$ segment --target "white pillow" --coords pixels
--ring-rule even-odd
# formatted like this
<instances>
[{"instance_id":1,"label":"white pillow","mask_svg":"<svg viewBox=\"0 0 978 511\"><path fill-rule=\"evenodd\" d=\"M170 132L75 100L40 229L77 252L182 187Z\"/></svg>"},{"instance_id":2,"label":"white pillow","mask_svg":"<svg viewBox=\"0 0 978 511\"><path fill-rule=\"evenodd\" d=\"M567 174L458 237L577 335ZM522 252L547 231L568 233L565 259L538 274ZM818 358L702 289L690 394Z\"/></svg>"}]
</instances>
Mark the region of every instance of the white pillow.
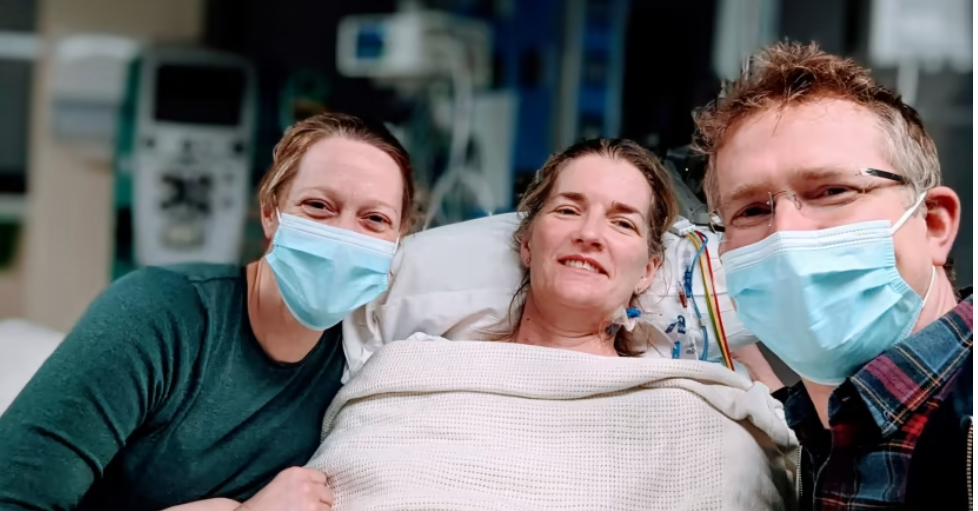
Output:
<instances>
[{"instance_id":1,"label":"white pillow","mask_svg":"<svg viewBox=\"0 0 978 511\"><path fill-rule=\"evenodd\" d=\"M363 365L372 353L385 344L405 339L418 332L454 340L482 339L487 331L507 318L513 296L521 277L521 265L511 238L519 222L515 212L458 223L421 232L405 238L392 266L392 277L388 291L344 320L343 342L347 360L344 382ZM680 236L694 226L681 219L665 238L666 258L649 291L639 299L653 328L642 329L648 337L638 339L635 348L649 356L671 357L675 341L693 342L697 353L703 353L704 342L703 329L690 304L684 308L678 295L685 268L684 253L695 254L692 242ZM716 249L717 239L710 233L705 233L710 240L708 244L725 331L732 349L756 342L735 317L729 300ZM693 281L694 298L705 322L708 360L720 360L720 353L707 311L702 278L697 266ZM682 334L674 323L682 315L686 324L686 335Z\"/></svg>"}]
</instances>

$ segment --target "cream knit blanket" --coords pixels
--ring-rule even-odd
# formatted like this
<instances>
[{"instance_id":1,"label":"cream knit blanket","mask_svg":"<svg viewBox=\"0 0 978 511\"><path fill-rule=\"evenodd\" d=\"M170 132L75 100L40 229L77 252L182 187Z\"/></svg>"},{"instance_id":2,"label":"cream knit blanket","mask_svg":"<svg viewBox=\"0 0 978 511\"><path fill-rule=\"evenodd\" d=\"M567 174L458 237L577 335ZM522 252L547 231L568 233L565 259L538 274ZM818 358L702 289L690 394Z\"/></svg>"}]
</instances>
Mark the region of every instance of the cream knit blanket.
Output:
<instances>
[{"instance_id":1,"label":"cream knit blanket","mask_svg":"<svg viewBox=\"0 0 978 511\"><path fill-rule=\"evenodd\" d=\"M433 340L395 342L380 349L340 393L327 411L323 426L323 442L308 465L327 474L335 496L335 510L670 510L756 510L792 508L791 460L797 442L784 422L782 408L763 385L754 384L717 365L703 362L593 356L564 350L503 343Z\"/></svg>"}]
</instances>

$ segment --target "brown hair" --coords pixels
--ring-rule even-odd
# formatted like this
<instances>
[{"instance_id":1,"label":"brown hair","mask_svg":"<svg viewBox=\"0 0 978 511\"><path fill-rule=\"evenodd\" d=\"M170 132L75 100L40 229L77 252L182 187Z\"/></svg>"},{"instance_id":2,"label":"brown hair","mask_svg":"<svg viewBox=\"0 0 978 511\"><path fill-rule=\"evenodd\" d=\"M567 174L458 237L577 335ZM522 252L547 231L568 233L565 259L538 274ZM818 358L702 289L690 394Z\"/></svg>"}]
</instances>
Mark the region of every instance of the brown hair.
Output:
<instances>
[{"instance_id":1,"label":"brown hair","mask_svg":"<svg viewBox=\"0 0 978 511\"><path fill-rule=\"evenodd\" d=\"M652 191L652 200L649 205L648 218L649 222L648 241L650 256L661 261L664 254L662 238L678 217L679 209L672 182L666 168L653 154L635 142L627 139L589 139L577 143L558 154L551 156L539 171L522 196L517 209L520 214L520 223L512 238L517 251L530 233L541 211L550 198L560 173L573 161L585 156L594 155L627 162L636 168L646 179ZM500 339L514 339L518 330L525 303L525 296L530 287L530 272L528 267L524 267L520 285L511 302L510 317L518 320L511 323L511 330L500 335ZM620 328L615 335L614 347L621 356L633 356L628 332Z\"/></svg>"},{"instance_id":2,"label":"brown hair","mask_svg":"<svg viewBox=\"0 0 978 511\"><path fill-rule=\"evenodd\" d=\"M697 132L695 147L708 156L704 188L712 209L720 207L716 162L717 155L737 125L753 115L774 108L784 109L789 106L825 99L846 100L866 109L875 115L884 134L886 156L890 164L907 178L914 197L940 184L940 168L935 145L926 132L921 119L916 111L904 103L899 95L876 83L869 71L849 59L828 54L820 50L816 44L781 42L760 51L751 57L740 77L726 87L723 96L696 114Z\"/></svg>"},{"instance_id":3,"label":"brown hair","mask_svg":"<svg viewBox=\"0 0 978 511\"><path fill-rule=\"evenodd\" d=\"M414 188L413 173L409 155L397 139L382 124L373 122L347 114L327 112L304 119L288 129L274 149L272 165L261 180L259 187L259 201L263 209L277 207L281 193L291 182L298 170L300 161L310 147L321 140L332 137L342 137L350 140L365 142L383 151L393 159L401 170L403 184L401 224L399 227L402 234L409 232L416 217L414 206Z\"/></svg>"}]
</instances>

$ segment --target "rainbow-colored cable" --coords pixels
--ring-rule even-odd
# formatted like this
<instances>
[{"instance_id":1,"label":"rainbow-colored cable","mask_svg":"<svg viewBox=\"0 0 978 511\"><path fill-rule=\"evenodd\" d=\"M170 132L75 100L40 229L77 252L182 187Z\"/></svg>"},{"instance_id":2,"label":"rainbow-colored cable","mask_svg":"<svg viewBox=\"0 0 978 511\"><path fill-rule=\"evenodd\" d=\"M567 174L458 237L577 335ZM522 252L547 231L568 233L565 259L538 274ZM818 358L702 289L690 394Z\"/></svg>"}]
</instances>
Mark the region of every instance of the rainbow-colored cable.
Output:
<instances>
[{"instance_id":1,"label":"rainbow-colored cable","mask_svg":"<svg viewBox=\"0 0 978 511\"><path fill-rule=\"evenodd\" d=\"M724 364L730 369L734 369L733 362L730 352L723 324L716 292L716 286L713 274L712 264L708 247L708 240L705 235L697 231L686 233L687 238L691 241L698 251L703 247L703 253L699 260L699 265L704 285L704 291L708 310L714 332L719 345ZM704 343L708 343L708 339L704 339Z\"/></svg>"}]
</instances>

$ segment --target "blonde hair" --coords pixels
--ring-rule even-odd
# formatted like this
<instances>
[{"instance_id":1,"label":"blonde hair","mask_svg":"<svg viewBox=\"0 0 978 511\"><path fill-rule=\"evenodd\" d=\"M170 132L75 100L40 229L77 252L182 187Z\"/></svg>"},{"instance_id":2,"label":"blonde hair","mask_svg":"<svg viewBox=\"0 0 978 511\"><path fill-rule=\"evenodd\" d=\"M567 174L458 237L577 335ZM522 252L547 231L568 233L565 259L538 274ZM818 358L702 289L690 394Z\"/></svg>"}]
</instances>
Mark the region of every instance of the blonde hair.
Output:
<instances>
[{"instance_id":1,"label":"blonde hair","mask_svg":"<svg viewBox=\"0 0 978 511\"><path fill-rule=\"evenodd\" d=\"M609 159L625 161L635 167L646 179L652 191L652 199L648 206L648 244L650 257L661 261L664 255L663 236L677 219L679 212L672 181L666 168L653 154L635 142L627 139L592 139L579 142L569 147L561 153L551 156L539 171L522 196L517 209L520 214L520 223L512 239L517 252L531 231L540 213L550 198L560 173L573 161L589 155L598 155ZM510 323L510 330L496 335L497 339L514 339L524 310L526 292L530 286L530 269L524 266L520 285L511 302L510 317L517 320ZM616 334L614 345L620 355L632 356L628 332L621 328Z\"/></svg>"},{"instance_id":2,"label":"blonde hair","mask_svg":"<svg viewBox=\"0 0 978 511\"><path fill-rule=\"evenodd\" d=\"M401 171L403 184L401 221L400 230L402 234L409 232L415 221L413 171L408 153L394 136L381 124L372 122L350 115L340 113L326 112L308 118L297 123L289 128L275 147L273 153L273 162L259 184L258 198L263 209L273 209L278 206L282 191L287 188L297 173L301 159L312 145L326 138L341 137L351 140L365 142L383 151L393 159Z\"/></svg>"},{"instance_id":3,"label":"blonde hair","mask_svg":"<svg viewBox=\"0 0 978 511\"><path fill-rule=\"evenodd\" d=\"M717 155L729 138L732 129L749 117L773 108L779 109L824 99L836 99L848 101L866 109L875 115L884 134L884 152L891 166L906 177L914 197L940 184L940 166L934 141L926 134L921 118L915 110L904 103L899 95L876 83L869 71L850 59L827 54L815 44L781 42L764 49L752 56L740 77L726 87L724 96L696 114L697 135L694 146L708 157L704 188L711 208L719 208L718 181L715 168Z\"/></svg>"}]
</instances>

